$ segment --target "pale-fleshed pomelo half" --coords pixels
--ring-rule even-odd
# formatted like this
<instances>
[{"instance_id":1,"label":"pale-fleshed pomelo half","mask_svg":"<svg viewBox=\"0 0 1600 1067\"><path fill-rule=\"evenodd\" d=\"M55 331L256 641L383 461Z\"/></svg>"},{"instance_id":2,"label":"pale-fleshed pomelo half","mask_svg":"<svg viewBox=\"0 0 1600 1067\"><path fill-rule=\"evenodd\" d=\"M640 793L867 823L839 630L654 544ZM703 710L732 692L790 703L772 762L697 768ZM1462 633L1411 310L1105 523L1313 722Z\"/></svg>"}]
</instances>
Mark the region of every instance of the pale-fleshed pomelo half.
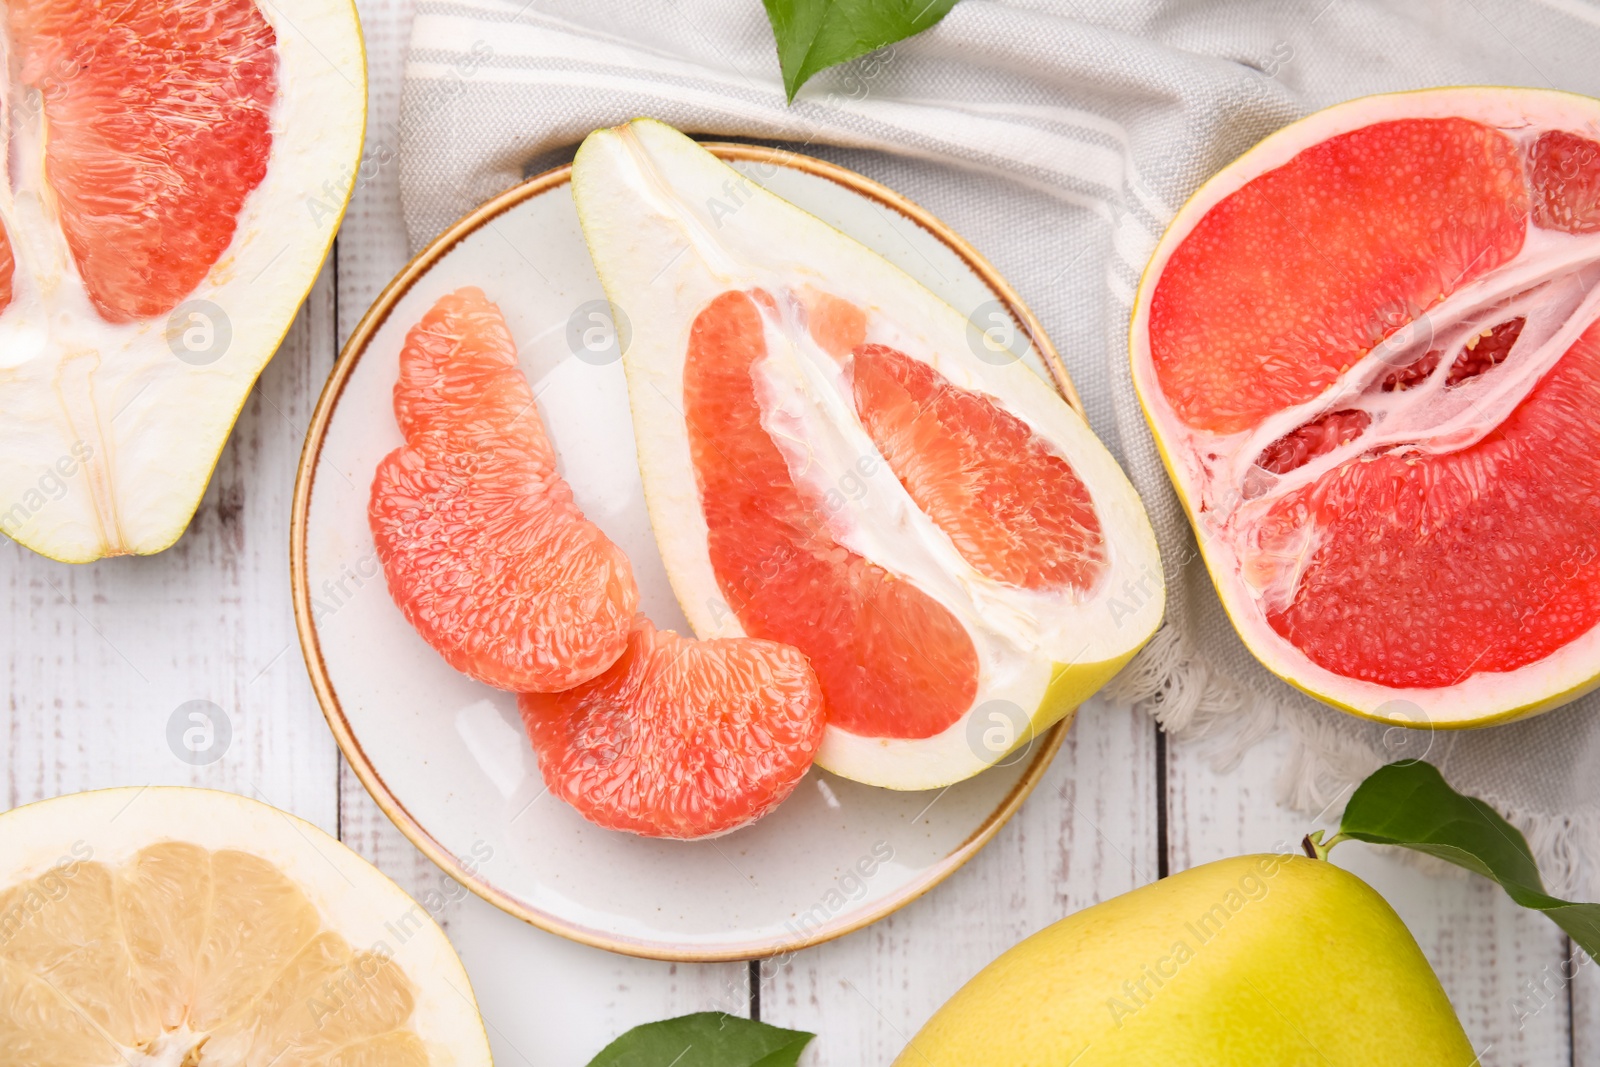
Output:
<instances>
[{"instance_id":1,"label":"pale-fleshed pomelo half","mask_svg":"<svg viewBox=\"0 0 1600 1067\"><path fill-rule=\"evenodd\" d=\"M273 807L231 794L187 787L105 789L43 801L0 814L0 982L0 1042L8 1067L488 1067L492 1058L469 980L444 934L424 909L367 862L321 830Z\"/></svg>"},{"instance_id":2,"label":"pale-fleshed pomelo half","mask_svg":"<svg viewBox=\"0 0 1600 1067\"><path fill-rule=\"evenodd\" d=\"M4 13L7 165L0 190L0 532L45 555L71 562L164 549L186 528L244 398L290 325L328 250L356 178L364 127L365 65L357 14L349 0L12 0Z\"/></svg>"},{"instance_id":3,"label":"pale-fleshed pomelo half","mask_svg":"<svg viewBox=\"0 0 1600 1067\"><path fill-rule=\"evenodd\" d=\"M829 720L817 761L831 771L871 784L908 789L940 787L982 771L1071 710L1112 676L1152 634L1161 616L1164 592L1154 540L1140 503L1121 471L1078 414L1016 359L980 358L968 319L879 255L734 171L680 133L655 121L641 120L590 135L574 162L573 188L583 229L609 300L631 333L624 354L641 468L653 526L678 599L701 638L748 635L793 645L808 657L821 682Z\"/></svg>"},{"instance_id":4,"label":"pale-fleshed pomelo half","mask_svg":"<svg viewBox=\"0 0 1600 1067\"><path fill-rule=\"evenodd\" d=\"M1594 686L1600 671L1600 431L1594 416L1600 369L1600 101L1560 92L1462 87L1371 97L1333 107L1277 132L1210 180L1177 215L1145 271L1131 326L1133 378L1221 599L1248 647L1272 671L1318 698L1365 716L1407 725L1466 726L1502 720L1555 706Z\"/></svg>"}]
</instances>

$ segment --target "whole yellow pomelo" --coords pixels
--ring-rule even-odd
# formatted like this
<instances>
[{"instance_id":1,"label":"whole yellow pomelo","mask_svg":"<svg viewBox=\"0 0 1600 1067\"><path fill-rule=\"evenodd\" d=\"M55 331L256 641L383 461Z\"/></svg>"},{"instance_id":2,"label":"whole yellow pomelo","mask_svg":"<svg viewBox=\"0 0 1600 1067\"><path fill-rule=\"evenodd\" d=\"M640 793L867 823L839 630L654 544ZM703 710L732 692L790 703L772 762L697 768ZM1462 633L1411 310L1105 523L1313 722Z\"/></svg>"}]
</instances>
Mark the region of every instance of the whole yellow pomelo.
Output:
<instances>
[{"instance_id":1,"label":"whole yellow pomelo","mask_svg":"<svg viewBox=\"0 0 1600 1067\"><path fill-rule=\"evenodd\" d=\"M1362 880L1327 862L1292 856L1259 855L1223 860L1188 870L1077 913L1026 939L985 968L936 1013L896 1060L897 1067L1107 1067L1113 1065L1235 1064L1357 1067L1470 1067L1477 1059L1443 990L1416 942L1390 906Z\"/></svg>"}]
</instances>

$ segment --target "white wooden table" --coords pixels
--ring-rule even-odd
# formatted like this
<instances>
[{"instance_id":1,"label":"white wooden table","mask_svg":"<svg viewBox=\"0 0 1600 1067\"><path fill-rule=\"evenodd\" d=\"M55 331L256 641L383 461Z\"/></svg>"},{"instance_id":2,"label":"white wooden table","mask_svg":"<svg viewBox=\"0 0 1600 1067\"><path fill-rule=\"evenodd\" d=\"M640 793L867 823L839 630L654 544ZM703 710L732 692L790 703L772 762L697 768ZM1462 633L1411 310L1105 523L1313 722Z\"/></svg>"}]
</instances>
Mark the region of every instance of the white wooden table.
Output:
<instances>
[{"instance_id":1,"label":"white wooden table","mask_svg":"<svg viewBox=\"0 0 1600 1067\"><path fill-rule=\"evenodd\" d=\"M1044 784L982 854L933 893L881 923L836 942L767 964L675 965L629 959L571 944L502 915L449 880L394 830L344 764L313 700L293 631L287 563L288 523L295 466L315 398L342 342L376 293L408 257L400 222L394 156L401 62L409 30L409 0L360 0L371 67L370 162L332 257L288 338L248 401L193 525L177 546L157 558L110 560L81 568L52 563L7 541L0 549L6 633L4 730L0 730L0 779L5 807L88 788L149 783L206 785L251 795L297 813L339 836L435 909L472 975L500 1067L579 1067L615 1035L639 1022L714 1008L820 1033L803 1062L815 1065L885 1065L935 1008L984 964L1021 938L1070 912L1198 863L1296 841L1311 825L1273 803L1280 758L1268 744L1225 775L1184 745L1167 745L1144 716L1095 704L1085 708ZM1600 1067L1600 967L1572 965L1572 947L1545 918L1518 910L1487 882L1432 877L1360 844L1347 844L1336 857L1374 884L1400 911L1438 971L1485 1064ZM196 698L214 701L232 720L233 740L221 760L199 769L178 760L167 746L167 724L177 706Z\"/></svg>"}]
</instances>

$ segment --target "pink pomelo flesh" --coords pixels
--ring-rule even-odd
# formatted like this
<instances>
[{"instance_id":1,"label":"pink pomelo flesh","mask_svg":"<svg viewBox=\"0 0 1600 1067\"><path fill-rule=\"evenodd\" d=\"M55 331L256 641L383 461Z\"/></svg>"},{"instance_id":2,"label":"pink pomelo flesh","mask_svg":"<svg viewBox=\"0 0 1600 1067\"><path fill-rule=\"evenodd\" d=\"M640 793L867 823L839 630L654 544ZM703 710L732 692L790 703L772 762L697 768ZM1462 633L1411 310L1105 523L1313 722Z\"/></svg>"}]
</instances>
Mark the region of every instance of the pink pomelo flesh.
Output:
<instances>
[{"instance_id":1,"label":"pink pomelo flesh","mask_svg":"<svg viewBox=\"0 0 1600 1067\"><path fill-rule=\"evenodd\" d=\"M967 628L933 596L838 543L828 528L833 505L811 485L795 483L790 464L762 421L763 403L755 376L768 346L763 315L776 307L770 293L725 292L710 302L694 320L685 361L683 411L708 537L709 558L721 593L748 634L794 645L809 658L821 681L831 725L864 737L918 739L941 734L971 709L979 686L979 656ZM866 343L866 314L842 298L810 293L808 329L813 340L839 363L849 381L857 416L876 450L868 462L887 464L906 492L976 572L994 581L1027 590L1081 594L1093 587L1107 569L1108 549L1087 488L1067 460L1016 416L985 395L950 383L933 366L882 343Z\"/></svg>"}]
</instances>

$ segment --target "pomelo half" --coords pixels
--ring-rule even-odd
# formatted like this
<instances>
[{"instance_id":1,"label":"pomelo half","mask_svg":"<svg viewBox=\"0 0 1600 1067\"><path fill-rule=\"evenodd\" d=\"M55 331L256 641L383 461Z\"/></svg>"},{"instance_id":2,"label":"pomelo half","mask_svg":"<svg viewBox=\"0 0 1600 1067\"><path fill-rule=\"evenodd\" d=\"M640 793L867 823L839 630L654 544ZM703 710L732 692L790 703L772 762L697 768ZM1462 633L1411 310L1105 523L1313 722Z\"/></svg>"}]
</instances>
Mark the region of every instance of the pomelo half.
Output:
<instances>
[{"instance_id":1,"label":"pomelo half","mask_svg":"<svg viewBox=\"0 0 1600 1067\"><path fill-rule=\"evenodd\" d=\"M174 542L188 523L245 396L287 330L328 251L356 177L364 126L365 68L357 16L349 0L71 0L14 0L5 13L8 165L0 189L0 532L64 562L159 551Z\"/></svg>"},{"instance_id":2,"label":"pomelo half","mask_svg":"<svg viewBox=\"0 0 1600 1067\"><path fill-rule=\"evenodd\" d=\"M701 638L749 635L793 645L809 658L821 681L829 720L817 761L831 771L875 785L906 789L937 788L981 771L1063 716L1110 678L1154 632L1163 608L1162 577L1153 536L1133 488L1078 414L1022 363L978 348L968 319L873 251L759 186L661 122L641 120L590 135L574 160L573 189L581 222L608 299L631 333L623 354L645 491L655 532L678 600Z\"/></svg>"},{"instance_id":3,"label":"pomelo half","mask_svg":"<svg viewBox=\"0 0 1600 1067\"><path fill-rule=\"evenodd\" d=\"M0 1043L9 1067L437 1067L490 1067L491 1056L471 986L450 944L426 911L363 859L316 827L265 804L222 792L189 788L113 788L34 803L0 816L0 1028Z\"/></svg>"},{"instance_id":4,"label":"pomelo half","mask_svg":"<svg viewBox=\"0 0 1600 1067\"><path fill-rule=\"evenodd\" d=\"M1277 132L1214 177L1181 210L1153 255L1139 291L1131 328L1133 379L1224 606L1250 650L1273 672L1316 697L1355 713L1403 725L1472 726L1555 707L1594 686L1600 670L1600 430L1594 416L1600 365L1600 101L1528 89L1459 88L1370 97L1335 106Z\"/></svg>"}]
</instances>

